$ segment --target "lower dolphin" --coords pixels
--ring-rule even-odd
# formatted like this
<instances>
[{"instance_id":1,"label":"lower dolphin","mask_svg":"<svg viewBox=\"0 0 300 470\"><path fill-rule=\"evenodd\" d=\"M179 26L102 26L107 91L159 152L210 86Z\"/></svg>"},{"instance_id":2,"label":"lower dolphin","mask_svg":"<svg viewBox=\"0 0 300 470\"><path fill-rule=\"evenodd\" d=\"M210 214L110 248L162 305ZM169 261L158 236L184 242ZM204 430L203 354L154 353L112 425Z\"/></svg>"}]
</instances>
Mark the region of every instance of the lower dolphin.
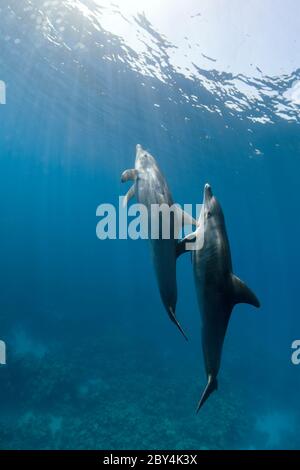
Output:
<instances>
[{"instance_id":1,"label":"lower dolphin","mask_svg":"<svg viewBox=\"0 0 300 470\"><path fill-rule=\"evenodd\" d=\"M178 256L190 248L192 253L193 270L198 302L202 318L202 346L207 379L207 383L198 405L198 412L210 395L218 386L217 377L220 367L223 345L225 336L232 311L235 305L239 303L247 303L258 308L260 304L254 293L238 277L233 274L230 247L227 235L224 216L221 206L214 196L210 185L206 184L204 188L204 200L197 230L183 239L178 246Z\"/></svg>"}]
</instances>

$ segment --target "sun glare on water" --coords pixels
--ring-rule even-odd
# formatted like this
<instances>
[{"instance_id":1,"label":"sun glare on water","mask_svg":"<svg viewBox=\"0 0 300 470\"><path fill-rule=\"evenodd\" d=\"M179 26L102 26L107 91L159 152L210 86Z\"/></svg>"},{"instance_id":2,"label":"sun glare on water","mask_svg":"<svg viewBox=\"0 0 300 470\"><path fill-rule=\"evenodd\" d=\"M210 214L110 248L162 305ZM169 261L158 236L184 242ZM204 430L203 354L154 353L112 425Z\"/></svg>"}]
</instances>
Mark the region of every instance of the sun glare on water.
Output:
<instances>
[{"instance_id":1,"label":"sun glare on water","mask_svg":"<svg viewBox=\"0 0 300 470\"><path fill-rule=\"evenodd\" d=\"M109 0L95 0L101 6L106 6L111 7L115 4L117 4L122 12L131 14L138 13L142 13L151 10L162 9L162 0L124 0L117 2L112 2Z\"/></svg>"}]
</instances>

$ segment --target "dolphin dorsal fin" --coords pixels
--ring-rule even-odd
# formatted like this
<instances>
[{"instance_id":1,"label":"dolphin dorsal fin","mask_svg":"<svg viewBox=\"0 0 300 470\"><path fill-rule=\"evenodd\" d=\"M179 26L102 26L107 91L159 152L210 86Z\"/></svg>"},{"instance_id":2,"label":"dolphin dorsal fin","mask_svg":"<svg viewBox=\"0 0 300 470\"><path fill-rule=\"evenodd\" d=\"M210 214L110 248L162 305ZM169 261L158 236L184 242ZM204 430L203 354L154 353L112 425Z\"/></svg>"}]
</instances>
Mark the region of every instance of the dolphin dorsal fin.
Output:
<instances>
[{"instance_id":1,"label":"dolphin dorsal fin","mask_svg":"<svg viewBox=\"0 0 300 470\"><path fill-rule=\"evenodd\" d=\"M176 206L178 216L182 225L182 226L187 225L191 225L197 227L198 225L198 223L190 214L183 210L178 206Z\"/></svg>"},{"instance_id":2,"label":"dolphin dorsal fin","mask_svg":"<svg viewBox=\"0 0 300 470\"><path fill-rule=\"evenodd\" d=\"M234 304L243 303L249 304L254 306L258 308L260 307L260 303L256 296L250 289L243 281L233 274L232 275L233 291L233 296Z\"/></svg>"}]
</instances>

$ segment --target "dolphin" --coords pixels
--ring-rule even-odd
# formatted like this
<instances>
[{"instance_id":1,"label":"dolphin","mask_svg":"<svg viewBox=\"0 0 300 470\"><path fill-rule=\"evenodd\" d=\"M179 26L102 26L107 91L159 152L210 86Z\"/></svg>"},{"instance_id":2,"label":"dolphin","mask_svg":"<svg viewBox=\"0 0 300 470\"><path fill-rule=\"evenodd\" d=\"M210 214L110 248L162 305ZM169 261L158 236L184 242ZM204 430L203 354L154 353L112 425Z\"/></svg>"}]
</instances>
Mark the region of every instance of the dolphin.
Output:
<instances>
[{"instance_id":1,"label":"dolphin","mask_svg":"<svg viewBox=\"0 0 300 470\"><path fill-rule=\"evenodd\" d=\"M161 298L164 306L171 320L178 328L185 338L187 338L181 326L176 317L177 290L176 271L176 264L178 239L175 235L176 230L174 224L183 223L194 225L198 224L190 215L183 211L176 205L174 205L172 197L166 181L156 162L155 158L138 144L136 150L135 168L124 171L121 177L121 182L133 181L133 184L126 195L123 201L125 205L135 196L138 203L143 205L147 208L149 233L151 232L151 225L157 224L159 230L157 239L149 237L151 247L153 262ZM154 205L166 205L170 208L174 209L173 217L170 215L170 237L166 238L162 237L160 214L151 217L151 207Z\"/></svg>"},{"instance_id":2,"label":"dolphin","mask_svg":"<svg viewBox=\"0 0 300 470\"><path fill-rule=\"evenodd\" d=\"M204 198L201 212L196 231L186 237L179 243L177 248L179 256L186 251L191 251L195 285L197 294L197 298L202 319L202 345L206 375L207 375L207 384L202 395L197 408L197 413L210 395L218 386L217 377L220 367L223 344L231 314L235 305L239 303L246 303L260 308L259 301L253 292L238 277L233 274L231 255L222 208L213 193L210 185L206 184L204 188Z\"/></svg>"}]
</instances>

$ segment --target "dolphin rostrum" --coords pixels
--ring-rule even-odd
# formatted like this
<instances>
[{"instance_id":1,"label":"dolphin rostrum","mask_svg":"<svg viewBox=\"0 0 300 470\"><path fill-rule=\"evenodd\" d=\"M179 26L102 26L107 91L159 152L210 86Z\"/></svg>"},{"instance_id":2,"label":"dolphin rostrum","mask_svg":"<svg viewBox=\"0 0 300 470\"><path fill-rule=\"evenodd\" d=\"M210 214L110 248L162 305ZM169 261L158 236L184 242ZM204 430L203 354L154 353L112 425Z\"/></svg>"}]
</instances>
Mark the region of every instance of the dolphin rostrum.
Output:
<instances>
[{"instance_id":1,"label":"dolphin rostrum","mask_svg":"<svg viewBox=\"0 0 300 470\"><path fill-rule=\"evenodd\" d=\"M160 170L154 157L148 152L143 149L141 145L136 145L136 153L135 168L124 171L121 178L122 183L131 180L134 182L125 197L124 202L126 205L131 198L135 196L139 204L143 204L147 208L149 228L149 233L151 230L151 226L157 224L159 228L158 237L155 238L149 237L156 276L161 298L165 308L171 320L179 329L186 339L187 338L176 317L177 290L176 273L176 258L178 239L175 235L177 223L183 223L197 225L197 222L188 214L173 204L173 200L166 181ZM166 207L174 209L173 215L170 216L170 236L166 238L162 236L160 214L154 215L150 212L153 205L161 206L166 204Z\"/></svg>"},{"instance_id":2,"label":"dolphin rostrum","mask_svg":"<svg viewBox=\"0 0 300 470\"><path fill-rule=\"evenodd\" d=\"M239 303L247 303L258 308L260 304L254 293L247 287L245 283L233 274L230 248L222 208L212 192L210 185L206 184L204 188L204 198L197 230L183 239L178 245L178 256L191 249L195 284L198 302L202 318L202 346L207 379L207 383L198 405L197 413L212 392L218 388L217 377L220 367L223 344L230 317L234 306Z\"/></svg>"}]
</instances>

